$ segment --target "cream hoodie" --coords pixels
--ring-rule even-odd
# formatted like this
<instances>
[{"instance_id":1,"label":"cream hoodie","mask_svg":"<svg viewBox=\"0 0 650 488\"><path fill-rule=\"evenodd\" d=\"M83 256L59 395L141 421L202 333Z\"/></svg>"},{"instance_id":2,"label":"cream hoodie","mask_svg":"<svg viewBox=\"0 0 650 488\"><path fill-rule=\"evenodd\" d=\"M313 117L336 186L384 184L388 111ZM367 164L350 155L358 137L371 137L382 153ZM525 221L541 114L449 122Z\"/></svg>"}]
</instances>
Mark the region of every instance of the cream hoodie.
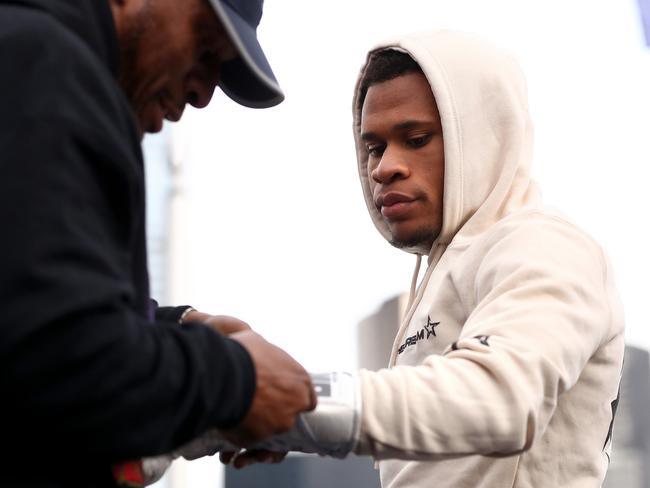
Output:
<instances>
[{"instance_id":1,"label":"cream hoodie","mask_svg":"<svg viewBox=\"0 0 650 488\"><path fill-rule=\"evenodd\" d=\"M530 177L533 132L528 112L525 80L511 56L472 36L455 32L442 31L404 37L378 46L406 51L419 63L429 81L441 115L445 154L443 230L431 249L408 249L428 257L428 266L420 285L412 293L411 302L394 342L389 369L361 372L362 412L361 438L356 451L379 459L383 487L577 488L600 487L608 466L611 441L610 430L617 399L624 350L623 317L608 261L598 244L560 215L543 207L535 184ZM366 169L367 151L359 139L360 113L355 109L354 118L360 176L367 206L377 228L387 238L389 232L373 203Z\"/></svg>"}]
</instances>

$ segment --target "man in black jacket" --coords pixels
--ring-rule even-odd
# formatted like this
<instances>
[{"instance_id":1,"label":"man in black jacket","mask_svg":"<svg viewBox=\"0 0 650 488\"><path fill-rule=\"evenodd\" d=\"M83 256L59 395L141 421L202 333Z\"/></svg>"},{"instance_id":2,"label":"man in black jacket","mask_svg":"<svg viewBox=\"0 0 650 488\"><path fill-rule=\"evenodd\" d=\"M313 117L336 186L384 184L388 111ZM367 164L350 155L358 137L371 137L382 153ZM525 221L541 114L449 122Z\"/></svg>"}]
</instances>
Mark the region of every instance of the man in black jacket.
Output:
<instances>
[{"instance_id":1,"label":"man in black jacket","mask_svg":"<svg viewBox=\"0 0 650 488\"><path fill-rule=\"evenodd\" d=\"M316 406L308 373L285 352L267 342L235 319L205 315L186 307L156 308L149 296L144 229L144 179L140 140L143 133L159 131L164 118L178 120L186 103L199 107L207 105L217 84L238 103L258 108L280 103L282 94L254 35L261 16L262 0L119 0L0 0L0 222L4 229L0 243L0 486L35 487L115 487L112 467L124 461L168 452L210 428L219 428L232 441L245 446L290 427L298 413Z\"/></svg>"}]
</instances>

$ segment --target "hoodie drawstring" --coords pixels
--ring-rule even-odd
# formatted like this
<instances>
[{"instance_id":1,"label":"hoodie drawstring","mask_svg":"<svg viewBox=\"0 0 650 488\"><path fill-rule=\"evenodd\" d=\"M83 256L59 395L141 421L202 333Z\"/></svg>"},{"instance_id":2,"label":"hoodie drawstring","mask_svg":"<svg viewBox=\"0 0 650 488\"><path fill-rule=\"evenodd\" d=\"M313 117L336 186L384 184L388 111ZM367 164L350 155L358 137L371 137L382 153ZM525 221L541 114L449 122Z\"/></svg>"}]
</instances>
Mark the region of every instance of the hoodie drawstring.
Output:
<instances>
[{"instance_id":1,"label":"hoodie drawstring","mask_svg":"<svg viewBox=\"0 0 650 488\"><path fill-rule=\"evenodd\" d=\"M417 254L416 263L411 283L408 302L397 333L394 342L389 363L389 367L394 366L397 358L397 348L402 338L415 311L416 306L424 291L423 289L418 290L418 281L422 258L422 255ZM422 281L427 283L436 265L441 258L447 248L446 244L437 243L431 250L428 257L428 267Z\"/></svg>"},{"instance_id":2,"label":"hoodie drawstring","mask_svg":"<svg viewBox=\"0 0 650 488\"><path fill-rule=\"evenodd\" d=\"M422 256L418 254L416 259L416 263L412 278L409 295L409 297L406 308L406 313L408 313L415 298L416 289L422 260Z\"/></svg>"}]
</instances>

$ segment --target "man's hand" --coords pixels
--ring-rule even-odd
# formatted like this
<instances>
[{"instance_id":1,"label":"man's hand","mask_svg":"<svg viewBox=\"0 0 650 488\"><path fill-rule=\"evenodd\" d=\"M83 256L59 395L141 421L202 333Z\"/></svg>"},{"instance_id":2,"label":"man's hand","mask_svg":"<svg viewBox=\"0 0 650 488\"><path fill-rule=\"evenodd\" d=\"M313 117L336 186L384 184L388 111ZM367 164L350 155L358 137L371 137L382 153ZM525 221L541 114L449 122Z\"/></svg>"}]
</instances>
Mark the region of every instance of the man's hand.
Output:
<instances>
[{"instance_id":1,"label":"man's hand","mask_svg":"<svg viewBox=\"0 0 650 488\"><path fill-rule=\"evenodd\" d=\"M183 322L200 322L212 328L220 334L230 336L247 349L254 363L256 372L256 392L250 409L244 420L236 427L227 431L221 431L223 437L233 444L243 446L254 444L278 433L286 432L294 425L296 417L300 412L312 410L316 407L316 396L310 377L304 369L284 351L266 341L260 336L252 331L248 324L234 317L222 315L212 315L193 310L185 316ZM248 450L237 453L233 452L224 452L220 454L222 462L227 463L231 462L238 468L257 462L280 462L287 454L262 450ZM199 457L195 451L190 457ZM209 450L205 450L206 456Z\"/></svg>"},{"instance_id":2,"label":"man's hand","mask_svg":"<svg viewBox=\"0 0 650 488\"><path fill-rule=\"evenodd\" d=\"M240 469L253 464L263 463L264 464L272 464L279 463L285 458L288 453L286 452L275 452L266 450L248 449L238 453L234 452L224 451L219 453L219 459L224 464L231 464L235 469Z\"/></svg>"},{"instance_id":3,"label":"man's hand","mask_svg":"<svg viewBox=\"0 0 650 488\"><path fill-rule=\"evenodd\" d=\"M235 468L240 468L250 464L280 462L288 451L296 451L340 458L344 458L353 451L359 439L360 433L361 401L361 388L358 374L342 371L326 373L312 374L311 378L318 392L318 406L314 411L300 414L294 427L288 432L273 437L247 449L241 450L225 447L220 450L220 461L226 464L232 463Z\"/></svg>"},{"instance_id":4,"label":"man's hand","mask_svg":"<svg viewBox=\"0 0 650 488\"><path fill-rule=\"evenodd\" d=\"M251 329L247 323L234 317L223 315L212 315L193 310L184 317L183 322L198 322L206 325L223 335L230 335L237 332Z\"/></svg>"},{"instance_id":5,"label":"man's hand","mask_svg":"<svg viewBox=\"0 0 650 488\"><path fill-rule=\"evenodd\" d=\"M299 413L312 410L316 407L317 399L310 377L303 367L284 351L270 343L251 330L246 330L231 334L230 338L239 342L249 353L254 363L256 374L256 390L250 410L244 419L237 427L222 432L226 439L235 445L246 447L257 443L273 435L285 432L292 428Z\"/></svg>"}]
</instances>

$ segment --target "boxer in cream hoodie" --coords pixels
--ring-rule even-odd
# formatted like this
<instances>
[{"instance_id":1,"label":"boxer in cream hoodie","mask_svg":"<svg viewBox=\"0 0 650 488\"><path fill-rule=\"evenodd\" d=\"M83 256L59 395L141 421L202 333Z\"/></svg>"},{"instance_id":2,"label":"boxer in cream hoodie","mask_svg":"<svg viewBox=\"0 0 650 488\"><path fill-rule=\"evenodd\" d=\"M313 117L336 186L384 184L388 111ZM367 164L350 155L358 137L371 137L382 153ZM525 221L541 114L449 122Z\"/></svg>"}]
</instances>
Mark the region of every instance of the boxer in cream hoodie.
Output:
<instances>
[{"instance_id":1,"label":"boxer in cream hoodie","mask_svg":"<svg viewBox=\"0 0 650 488\"><path fill-rule=\"evenodd\" d=\"M354 102L354 128L360 177L367 206L378 231L393 244L425 261L427 267L417 287L415 273L408 310L396 336L388 369L360 372L362 415L356 453L372 455L379 460L383 487L577 488L600 487L609 463L612 426L617 402L624 347L623 317L607 258L597 243L561 215L544 207L530 173L534 135L528 111L525 81L514 59L508 54L471 35L443 31L394 39L372 50L358 80Z\"/></svg>"},{"instance_id":2,"label":"boxer in cream hoodie","mask_svg":"<svg viewBox=\"0 0 650 488\"><path fill-rule=\"evenodd\" d=\"M418 256L407 312L397 334L387 370L327 375L328 385L314 412L300 415L292 431L237 455L241 465L262 460L278 460L263 450L313 452L342 458L352 450L379 460L383 488L414 487L451 488L594 488L601 486L608 466L624 348L622 313L607 258L593 240L559 214L544 207L530 173L532 133L524 78L511 56L470 35L443 31L406 37L383 44L370 52L357 84L354 101L354 129L361 182L369 212L380 233L395 246ZM191 446L190 458L230 449L217 434L201 437ZM421 259L428 265L417 287Z\"/></svg>"}]
</instances>

